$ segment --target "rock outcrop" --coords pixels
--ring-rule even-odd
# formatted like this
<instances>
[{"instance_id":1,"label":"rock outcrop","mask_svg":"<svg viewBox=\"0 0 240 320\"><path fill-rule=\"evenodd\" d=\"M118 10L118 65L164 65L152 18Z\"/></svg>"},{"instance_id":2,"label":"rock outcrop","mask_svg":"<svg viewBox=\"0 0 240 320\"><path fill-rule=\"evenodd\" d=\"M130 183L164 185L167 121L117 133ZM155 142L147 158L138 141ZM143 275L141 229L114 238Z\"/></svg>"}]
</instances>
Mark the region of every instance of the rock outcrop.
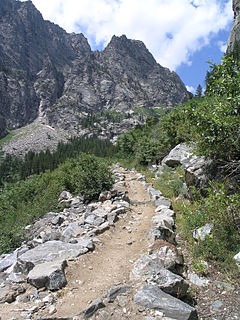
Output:
<instances>
[{"instance_id":1,"label":"rock outcrop","mask_svg":"<svg viewBox=\"0 0 240 320\"><path fill-rule=\"evenodd\" d=\"M227 53L229 54L233 52L234 52L235 49L239 50L240 32L240 1L238 0L233 0L233 3L234 19L232 30L228 41Z\"/></svg>"},{"instance_id":2,"label":"rock outcrop","mask_svg":"<svg viewBox=\"0 0 240 320\"><path fill-rule=\"evenodd\" d=\"M81 34L69 34L57 25L44 20L31 1L1 0L0 7L0 105L1 112L0 119L0 135L4 135L7 129L13 129L21 127L38 119L40 123L65 130L72 135L82 135L89 134L82 125L88 114L95 114L104 110L115 110L125 115L123 128L136 125L134 120L129 121L129 115L135 107L149 108L159 105L169 108L188 99L189 95L184 85L177 74L159 65L141 41L131 40L124 36L118 37L114 36L103 52L92 52L86 38ZM112 137L108 132L103 132L103 136ZM99 133L104 126L96 129ZM105 131L111 131L110 127Z\"/></svg>"}]
</instances>

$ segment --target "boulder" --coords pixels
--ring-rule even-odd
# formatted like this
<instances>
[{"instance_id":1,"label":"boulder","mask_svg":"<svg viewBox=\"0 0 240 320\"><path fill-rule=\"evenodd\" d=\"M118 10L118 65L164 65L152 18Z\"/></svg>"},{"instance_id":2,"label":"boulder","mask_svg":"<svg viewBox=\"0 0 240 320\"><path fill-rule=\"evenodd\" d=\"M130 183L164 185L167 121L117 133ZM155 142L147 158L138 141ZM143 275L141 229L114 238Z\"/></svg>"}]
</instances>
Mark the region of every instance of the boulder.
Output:
<instances>
[{"instance_id":1,"label":"boulder","mask_svg":"<svg viewBox=\"0 0 240 320\"><path fill-rule=\"evenodd\" d=\"M144 282L151 283L155 283L165 292L178 297L183 297L185 296L189 286L185 280L181 276L177 275L166 269L157 261L151 258L153 257L143 256L136 262L132 271L130 275L130 279L141 283Z\"/></svg>"},{"instance_id":2,"label":"boulder","mask_svg":"<svg viewBox=\"0 0 240 320\"><path fill-rule=\"evenodd\" d=\"M214 224L210 223L205 225L204 226L193 231L193 238L198 241L204 241L206 237L206 236L210 235L213 227L213 225Z\"/></svg>"},{"instance_id":3,"label":"boulder","mask_svg":"<svg viewBox=\"0 0 240 320\"><path fill-rule=\"evenodd\" d=\"M234 260L235 260L239 270L240 272L240 252L234 256Z\"/></svg>"},{"instance_id":4,"label":"boulder","mask_svg":"<svg viewBox=\"0 0 240 320\"><path fill-rule=\"evenodd\" d=\"M152 309L157 310L163 312L164 316L179 320L198 320L196 309L192 307L178 299L164 292L156 285L146 285L140 290L136 294L134 298L134 303L139 305L148 309Z\"/></svg>"},{"instance_id":5,"label":"boulder","mask_svg":"<svg viewBox=\"0 0 240 320\"><path fill-rule=\"evenodd\" d=\"M17 261L17 255L15 251L14 253L8 254L0 257L0 272L5 271L7 269Z\"/></svg>"},{"instance_id":6,"label":"boulder","mask_svg":"<svg viewBox=\"0 0 240 320\"><path fill-rule=\"evenodd\" d=\"M169 199L162 196L160 196L155 202L156 207L163 206L167 208L171 209L172 207L171 201Z\"/></svg>"},{"instance_id":7,"label":"boulder","mask_svg":"<svg viewBox=\"0 0 240 320\"><path fill-rule=\"evenodd\" d=\"M15 263L17 262L17 258L30 249L25 245L23 245L23 246L15 250L13 253L5 255L0 256L0 272L4 271L10 267Z\"/></svg>"},{"instance_id":8,"label":"boulder","mask_svg":"<svg viewBox=\"0 0 240 320\"><path fill-rule=\"evenodd\" d=\"M80 244L73 244L67 243L60 241L49 241L39 245L20 256L14 268L14 272L18 273L19 272L23 272L21 273L26 274L31 270L37 265L47 262L60 261L68 260L69 259L73 259L89 251L88 248Z\"/></svg>"},{"instance_id":9,"label":"boulder","mask_svg":"<svg viewBox=\"0 0 240 320\"><path fill-rule=\"evenodd\" d=\"M149 231L147 237L151 242L155 242L157 240L163 240L170 243L175 244L175 240L176 236L171 227L169 229L165 224L164 226L158 225L154 225Z\"/></svg>"},{"instance_id":10,"label":"boulder","mask_svg":"<svg viewBox=\"0 0 240 320\"><path fill-rule=\"evenodd\" d=\"M159 190L154 189L156 188L151 187L149 189L148 187L148 192L151 198L151 200L155 201L155 200L159 199L162 195L161 191Z\"/></svg>"},{"instance_id":11,"label":"boulder","mask_svg":"<svg viewBox=\"0 0 240 320\"><path fill-rule=\"evenodd\" d=\"M172 230L174 229L175 223L174 219L171 216L163 214L161 214L153 216L152 220L152 224L153 226L162 227L164 228L165 227Z\"/></svg>"},{"instance_id":12,"label":"boulder","mask_svg":"<svg viewBox=\"0 0 240 320\"><path fill-rule=\"evenodd\" d=\"M87 216L85 220L85 223L88 224L95 226L99 226L105 222L105 219L94 214L91 214Z\"/></svg>"},{"instance_id":13,"label":"boulder","mask_svg":"<svg viewBox=\"0 0 240 320\"><path fill-rule=\"evenodd\" d=\"M60 195L58 199L59 204L60 203L65 202L71 202L71 201L73 198L70 192L66 191L63 191Z\"/></svg>"},{"instance_id":14,"label":"boulder","mask_svg":"<svg viewBox=\"0 0 240 320\"><path fill-rule=\"evenodd\" d=\"M101 207L97 209L93 211L92 210L92 214L93 214L99 217L106 218L109 212L110 211L105 210L105 208L101 208ZM113 209L116 209L116 206L112 206Z\"/></svg>"},{"instance_id":15,"label":"boulder","mask_svg":"<svg viewBox=\"0 0 240 320\"><path fill-rule=\"evenodd\" d=\"M67 283L64 272L64 270L67 265L66 260L62 261L58 261L48 262L41 264L36 265L29 273L28 276L28 282L37 288L45 288L53 291L58 290L65 286Z\"/></svg>"},{"instance_id":16,"label":"boulder","mask_svg":"<svg viewBox=\"0 0 240 320\"><path fill-rule=\"evenodd\" d=\"M72 238L78 237L83 233L83 229L81 225L79 225L79 222L74 222L76 223L70 223L63 232L61 237L67 241L68 241ZM84 221L85 220L81 221L84 222Z\"/></svg>"},{"instance_id":17,"label":"boulder","mask_svg":"<svg viewBox=\"0 0 240 320\"><path fill-rule=\"evenodd\" d=\"M183 164L189 161L192 156L192 148L188 146L185 144L180 144L170 151L170 152L162 161L162 165L166 165L169 167L173 167L173 168Z\"/></svg>"},{"instance_id":18,"label":"boulder","mask_svg":"<svg viewBox=\"0 0 240 320\"><path fill-rule=\"evenodd\" d=\"M64 221L64 216L60 215L56 215L56 217L54 217L51 221L52 224L55 225L61 225Z\"/></svg>"},{"instance_id":19,"label":"boulder","mask_svg":"<svg viewBox=\"0 0 240 320\"><path fill-rule=\"evenodd\" d=\"M182 255L179 254L176 248L174 248L174 245L170 244L166 245L167 242L162 240L157 240L153 245L151 248L150 255L151 259L155 260L158 264L163 266L165 268L175 273L181 274L182 273L183 265L183 259Z\"/></svg>"},{"instance_id":20,"label":"boulder","mask_svg":"<svg viewBox=\"0 0 240 320\"><path fill-rule=\"evenodd\" d=\"M211 168L213 164L213 161L204 157L201 157L193 156L189 161L183 165L183 167L185 171L185 180L187 187L194 186L197 188L201 189L205 189L208 185L209 180L212 176L211 172Z\"/></svg>"}]
</instances>

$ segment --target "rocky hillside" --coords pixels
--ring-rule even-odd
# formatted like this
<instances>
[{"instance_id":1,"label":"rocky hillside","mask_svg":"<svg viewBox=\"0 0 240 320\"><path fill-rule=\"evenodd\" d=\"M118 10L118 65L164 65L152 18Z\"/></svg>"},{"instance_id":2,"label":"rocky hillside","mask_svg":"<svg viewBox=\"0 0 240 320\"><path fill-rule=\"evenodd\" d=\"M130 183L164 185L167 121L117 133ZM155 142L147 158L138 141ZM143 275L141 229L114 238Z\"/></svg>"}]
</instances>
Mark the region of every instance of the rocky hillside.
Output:
<instances>
[{"instance_id":1,"label":"rocky hillside","mask_svg":"<svg viewBox=\"0 0 240 320\"><path fill-rule=\"evenodd\" d=\"M238 0L233 0L233 1L234 21L231 33L229 38L227 50L227 53L229 53L233 52L236 47L239 43L240 39L240 1Z\"/></svg>"},{"instance_id":2,"label":"rocky hillside","mask_svg":"<svg viewBox=\"0 0 240 320\"><path fill-rule=\"evenodd\" d=\"M0 6L0 119L1 125L0 134L4 135L7 129L19 128L39 118L42 124L65 130L70 134L82 135L86 133L81 124L88 114L99 112L106 109L115 110L125 114L129 118L129 112L135 107L151 108L157 105L171 107L186 100L189 94L177 74L159 65L141 41L130 40L125 36L118 37L114 36L103 52L92 52L86 38L81 34L68 34L58 26L43 19L41 14L34 6L31 1L1 0Z\"/></svg>"}]
</instances>

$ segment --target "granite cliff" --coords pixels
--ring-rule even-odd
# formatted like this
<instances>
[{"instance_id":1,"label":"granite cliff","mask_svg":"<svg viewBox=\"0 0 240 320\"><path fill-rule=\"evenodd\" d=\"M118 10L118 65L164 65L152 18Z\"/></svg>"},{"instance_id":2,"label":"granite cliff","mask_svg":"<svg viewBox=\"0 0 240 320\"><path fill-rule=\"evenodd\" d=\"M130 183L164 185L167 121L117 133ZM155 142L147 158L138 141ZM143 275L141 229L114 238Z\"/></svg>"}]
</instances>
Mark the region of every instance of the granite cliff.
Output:
<instances>
[{"instance_id":1,"label":"granite cliff","mask_svg":"<svg viewBox=\"0 0 240 320\"><path fill-rule=\"evenodd\" d=\"M240 37L240 0L233 0L233 5L234 17L234 21L230 36L229 38L227 50L227 53L229 53L233 52L236 47L237 46L239 45Z\"/></svg>"},{"instance_id":2,"label":"granite cliff","mask_svg":"<svg viewBox=\"0 0 240 320\"><path fill-rule=\"evenodd\" d=\"M177 74L159 65L142 42L128 39L124 35L120 37L113 36L109 44L102 52L92 51L86 38L81 34L69 34L58 26L48 21L45 21L40 13L34 6L31 1L1 0L0 7L0 135L4 135L7 129L10 130L23 127L37 120L42 125L49 126L55 130L60 130L70 135L83 135L91 133L83 127L82 123L89 114L94 114L107 110L113 110L125 115L122 124L110 135L111 128L107 127L101 136L112 136L117 135L121 132L121 128L133 126L137 120L129 119L129 115L135 107L141 107L147 109L160 105L169 108L188 99L189 94ZM100 135L102 128L97 128Z\"/></svg>"}]
</instances>

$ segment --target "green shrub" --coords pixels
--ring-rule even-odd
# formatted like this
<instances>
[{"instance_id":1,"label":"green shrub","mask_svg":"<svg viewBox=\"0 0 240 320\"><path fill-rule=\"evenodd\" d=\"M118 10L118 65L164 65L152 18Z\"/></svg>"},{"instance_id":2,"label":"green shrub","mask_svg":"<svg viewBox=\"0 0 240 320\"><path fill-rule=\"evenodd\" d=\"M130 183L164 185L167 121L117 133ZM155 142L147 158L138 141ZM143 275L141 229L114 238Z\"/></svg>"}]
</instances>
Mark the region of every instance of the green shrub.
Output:
<instances>
[{"instance_id":1,"label":"green shrub","mask_svg":"<svg viewBox=\"0 0 240 320\"><path fill-rule=\"evenodd\" d=\"M179 196L179 195L186 196L187 194L187 188L185 184L184 183L184 171L181 167L175 168L177 169L172 169L168 167L165 167L162 174L158 180L157 181L156 186L163 194L165 196L169 198L173 198Z\"/></svg>"},{"instance_id":2,"label":"green shrub","mask_svg":"<svg viewBox=\"0 0 240 320\"><path fill-rule=\"evenodd\" d=\"M52 172L47 172L37 176L33 176L24 181L12 184L6 184L0 194L0 254L8 251L19 245L24 238L24 227L50 211L55 211L57 208L59 194L64 190L68 190L75 194L81 193L86 199L90 200L96 198L101 191L110 188L112 184L112 177L107 165L100 159L89 155L84 154L73 160L68 160L57 169Z\"/></svg>"},{"instance_id":3,"label":"green shrub","mask_svg":"<svg viewBox=\"0 0 240 320\"><path fill-rule=\"evenodd\" d=\"M228 271L233 271L235 264L233 260L234 255L239 252L240 246L240 236L238 228L236 227L235 218L239 213L240 209L240 200L238 195L228 195L226 188L221 184L213 185L209 188L207 197L199 199L199 200L192 203L184 201L174 205L177 212L177 226L181 232L182 236L191 244L193 255L197 260L201 259L209 261L216 261L223 270ZM208 223L213 223L213 228L211 234L203 241L194 242L193 233L194 230L203 226Z\"/></svg>"}]
</instances>

